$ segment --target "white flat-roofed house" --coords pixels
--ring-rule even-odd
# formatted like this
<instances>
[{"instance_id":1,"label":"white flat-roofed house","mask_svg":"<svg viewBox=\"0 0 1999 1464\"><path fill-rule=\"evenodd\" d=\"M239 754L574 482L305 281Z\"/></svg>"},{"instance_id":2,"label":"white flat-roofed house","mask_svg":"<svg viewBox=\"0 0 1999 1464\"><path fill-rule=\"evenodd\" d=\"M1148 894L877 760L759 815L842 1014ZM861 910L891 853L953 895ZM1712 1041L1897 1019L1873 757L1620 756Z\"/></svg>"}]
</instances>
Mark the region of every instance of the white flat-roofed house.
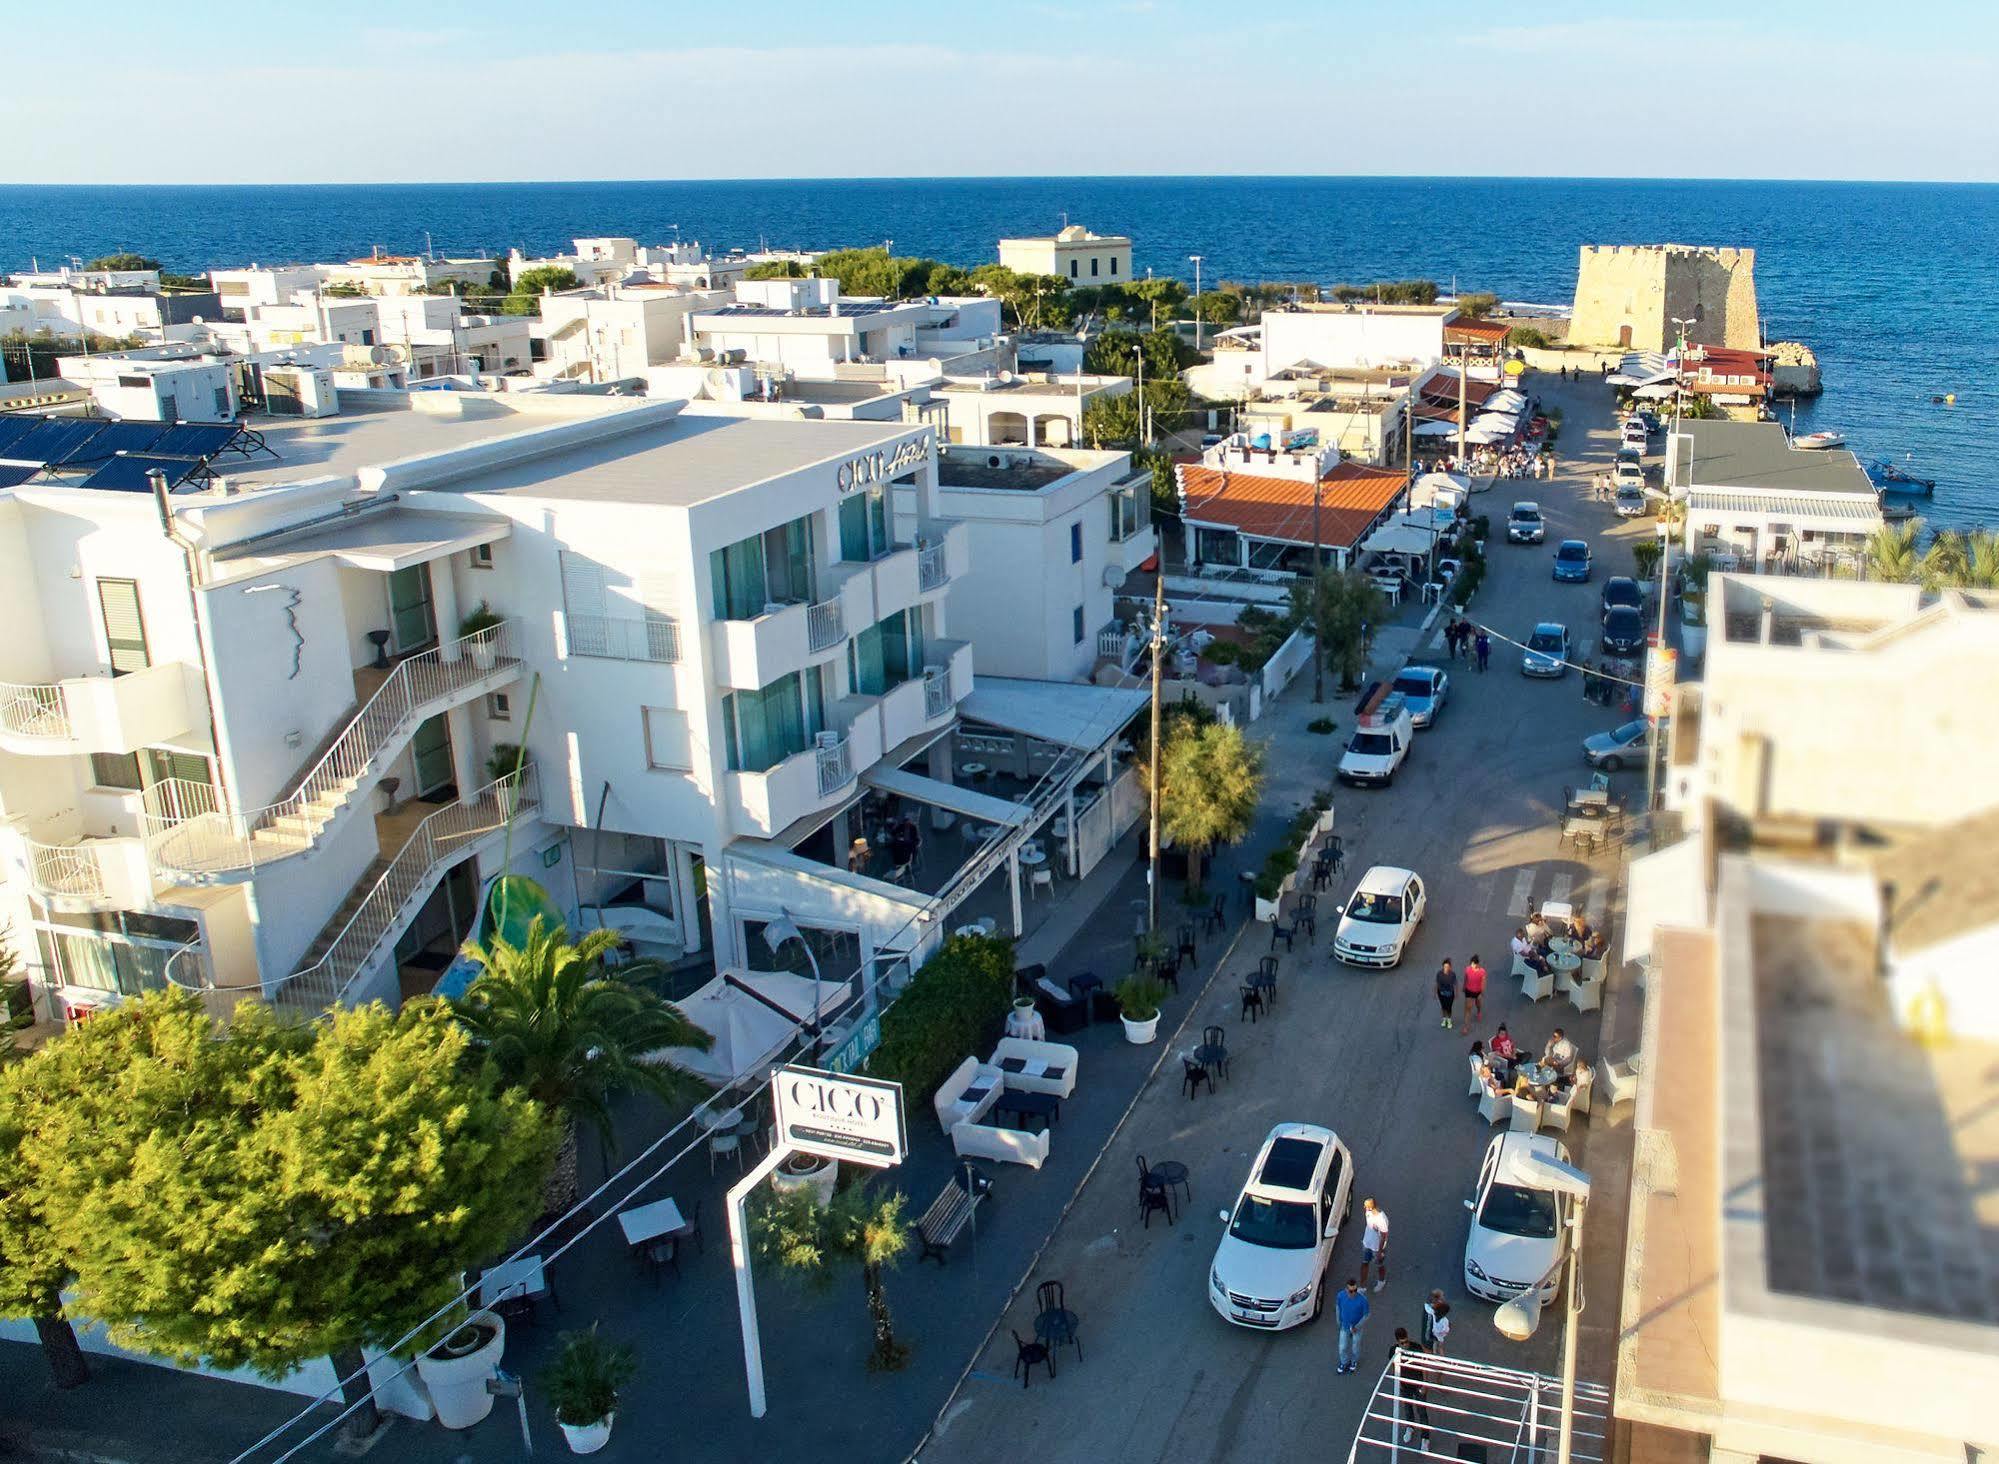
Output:
<instances>
[{"instance_id":1,"label":"white flat-roofed house","mask_svg":"<svg viewBox=\"0 0 1999 1464\"><path fill-rule=\"evenodd\" d=\"M1001 239L998 244L999 264L1020 274L1058 276L1082 286L1129 282L1132 276L1132 240L1127 236L1100 236L1079 225L1071 224L1050 236L1027 236Z\"/></svg>"},{"instance_id":2,"label":"white flat-roofed house","mask_svg":"<svg viewBox=\"0 0 1999 1464\"><path fill-rule=\"evenodd\" d=\"M1322 371L1387 371L1406 375L1458 355L1458 344L1450 334L1459 317L1455 305L1413 305L1303 302L1264 310L1258 323L1218 335L1214 360L1189 369L1185 376L1194 390L1215 400L1236 400L1263 390L1265 383L1286 373L1310 374Z\"/></svg>"},{"instance_id":3,"label":"white flat-roofed house","mask_svg":"<svg viewBox=\"0 0 1999 1464\"><path fill-rule=\"evenodd\" d=\"M641 898L658 942L699 949L701 877L719 959L750 958L749 926L782 913L861 952L909 935L929 897L843 868L847 818L876 765L948 770L948 736L971 685L971 647L947 633L945 593L966 567L966 530L938 516L930 429L919 424L692 420L674 402L437 391L345 394L351 410L313 422L257 418L258 447L218 446L166 499L171 538L141 467L42 472L0 496L0 553L14 568L0 594L15 627L0 714L0 802L8 899L39 983L59 1006L91 1006L171 980L226 1006L251 995L301 1008L430 990L475 921L513 820L513 865L575 908ZM887 495L897 479L915 496L910 539L898 539ZM529 749L518 777L509 745Z\"/></svg>"},{"instance_id":4,"label":"white flat-roofed house","mask_svg":"<svg viewBox=\"0 0 1999 1464\"><path fill-rule=\"evenodd\" d=\"M313 292L329 278L329 266L309 264L267 266L253 265L241 268L212 270L208 272L209 281L219 298L224 318L243 321L252 308L290 305L301 292Z\"/></svg>"},{"instance_id":5,"label":"white flat-roofed house","mask_svg":"<svg viewBox=\"0 0 1999 1464\"><path fill-rule=\"evenodd\" d=\"M1781 423L1759 421L1689 420L1667 436L1664 480L1672 496L1687 503L1683 540L1688 551L1709 554L1721 567L1774 570L1820 570L1834 563L1855 563L1867 539L1883 522L1877 490L1851 451L1795 449Z\"/></svg>"},{"instance_id":6,"label":"white flat-roofed house","mask_svg":"<svg viewBox=\"0 0 1999 1464\"><path fill-rule=\"evenodd\" d=\"M914 356L917 330L932 324L936 311L926 300L897 301L840 297L837 279L739 280L731 302L691 315L695 346L712 352L714 360L760 363L810 376L832 377L836 366L853 363L884 363Z\"/></svg>"},{"instance_id":7,"label":"white flat-roofed house","mask_svg":"<svg viewBox=\"0 0 1999 1464\"><path fill-rule=\"evenodd\" d=\"M592 290L545 295L540 302L540 322L536 329L543 351L534 368L540 380L615 381L646 374L646 368L673 362L687 338L689 315L722 302L727 297L719 291L686 289L675 285L611 285Z\"/></svg>"},{"instance_id":8,"label":"white flat-roofed house","mask_svg":"<svg viewBox=\"0 0 1999 1464\"><path fill-rule=\"evenodd\" d=\"M977 374L948 374L932 388L932 396L947 404L949 442L971 446L1070 447L1083 445L1082 419L1090 401L1128 394L1134 387L1130 377L994 370Z\"/></svg>"}]
</instances>

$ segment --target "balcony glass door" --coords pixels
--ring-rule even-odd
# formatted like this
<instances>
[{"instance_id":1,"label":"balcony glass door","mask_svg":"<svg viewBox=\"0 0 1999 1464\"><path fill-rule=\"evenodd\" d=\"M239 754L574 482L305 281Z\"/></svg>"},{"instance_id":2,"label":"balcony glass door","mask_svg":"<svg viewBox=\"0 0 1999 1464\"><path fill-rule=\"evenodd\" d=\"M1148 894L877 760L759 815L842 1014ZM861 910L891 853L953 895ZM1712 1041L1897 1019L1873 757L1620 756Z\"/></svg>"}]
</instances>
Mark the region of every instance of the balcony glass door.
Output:
<instances>
[{"instance_id":1,"label":"balcony glass door","mask_svg":"<svg viewBox=\"0 0 1999 1464\"><path fill-rule=\"evenodd\" d=\"M427 798L454 784L454 772L447 723L447 714L439 714L423 722L413 735L411 747L415 773L415 796Z\"/></svg>"},{"instance_id":2,"label":"balcony glass door","mask_svg":"<svg viewBox=\"0 0 1999 1464\"><path fill-rule=\"evenodd\" d=\"M887 516L887 496L884 489L877 487L851 493L842 501L839 512L841 559L852 562L870 562L887 552L891 545Z\"/></svg>"},{"instance_id":3,"label":"balcony glass door","mask_svg":"<svg viewBox=\"0 0 1999 1464\"><path fill-rule=\"evenodd\" d=\"M737 691L724 699L724 717L731 771L764 772L807 748L824 725L823 694L819 667L803 673L790 673L758 691Z\"/></svg>"},{"instance_id":4,"label":"balcony glass door","mask_svg":"<svg viewBox=\"0 0 1999 1464\"><path fill-rule=\"evenodd\" d=\"M389 577L389 593L394 645L398 652L407 652L428 644L437 637L427 566L418 565L392 572Z\"/></svg>"}]
</instances>

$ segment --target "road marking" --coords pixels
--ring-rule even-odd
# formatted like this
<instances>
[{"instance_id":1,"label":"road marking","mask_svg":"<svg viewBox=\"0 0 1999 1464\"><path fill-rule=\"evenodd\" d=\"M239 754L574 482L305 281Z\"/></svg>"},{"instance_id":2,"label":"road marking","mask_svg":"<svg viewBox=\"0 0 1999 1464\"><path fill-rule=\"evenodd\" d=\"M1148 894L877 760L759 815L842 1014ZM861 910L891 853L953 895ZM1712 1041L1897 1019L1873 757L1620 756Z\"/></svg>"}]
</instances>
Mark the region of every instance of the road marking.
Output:
<instances>
[{"instance_id":1,"label":"road marking","mask_svg":"<svg viewBox=\"0 0 1999 1464\"><path fill-rule=\"evenodd\" d=\"M1568 901L1573 885L1573 875L1563 872L1555 875L1552 879L1548 902L1559 903Z\"/></svg>"},{"instance_id":2,"label":"road marking","mask_svg":"<svg viewBox=\"0 0 1999 1464\"><path fill-rule=\"evenodd\" d=\"M1529 902L1535 874L1535 869L1530 867L1521 871L1516 877L1511 897L1507 907L1508 916L1524 919L1529 913Z\"/></svg>"},{"instance_id":3,"label":"road marking","mask_svg":"<svg viewBox=\"0 0 1999 1464\"><path fill-rule=\"evenodd\" d=\"M1493 879L1487 878L1477 882L1475 898L1472 902L1474 908L1481 913L1489 911L1496 883Z\"/></svg>"}]
</instances>

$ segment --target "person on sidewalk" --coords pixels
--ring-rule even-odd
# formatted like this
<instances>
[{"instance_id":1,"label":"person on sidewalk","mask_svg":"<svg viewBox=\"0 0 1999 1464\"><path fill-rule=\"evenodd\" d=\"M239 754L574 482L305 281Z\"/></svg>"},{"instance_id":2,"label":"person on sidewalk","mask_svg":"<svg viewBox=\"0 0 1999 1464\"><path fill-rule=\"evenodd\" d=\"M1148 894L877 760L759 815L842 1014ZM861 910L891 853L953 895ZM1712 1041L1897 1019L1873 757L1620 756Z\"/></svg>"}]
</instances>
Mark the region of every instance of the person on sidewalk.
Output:
<instances>
[{"instance_id":1,"label":"person on sidewalk","mask_svg":"<svg viewBox=\"0 0 1999 1464\"><path fill-rule=\"evenodd\" d=\"M1420 1380L1421 1375L1417 1367L1405 1365L1396 1383L1400 1399L1400 1411L1404 1426L1401 1431L1401 1443L1410 1444L1417 1429L1421 1432L1420 1449L1429 1452L1431 1441L1430 1416L1426 1405L1427 1388ZM1400 1351L1419 1354L1424 1350L1409 1336L1407 1329L1398 1327L1395 1333L1394 1347Z\"/></svg>"},{"instance_id":2,"label":"person on sidewalk","mask_svg":"<svg viewBox=\"0 0 1999 1464\"><path fill-rule=\"evenodd\" d=\"M1388 1279L1386 1260L1388 1246L1389 1220L1385 1212L1372 1198L1364 1199L1364 1227L1362 1237L1363 1262L1359 1282L1365 1287L1372 1267L1378 1269L1379 1278L1372 1289L1378 1293L1385 1287Z\"/></svg>"},{"instance_id":3,"label":"person on sidewalk","mask_svg":"<svg viewBox=\"0 0 1999 1464\"><path fill-rule=\"evenodd\" d=\"M1491 647L1489 637L1482 628L1477 635L1475 646L1478 668L1481 673L1485 673L1488 668Z\"/></svg>"},{"instance_id":4,"label":"person on sidewalk","mask_svg":"<svg viewBox=\"0 0 1999 1464\"><path fill-rule=\"evenodd\" d=\"M1436 1355L1442 1353L1442 1346L1450 1331L1449 1306L1442 1289L1432 1289L1423 1309L1422 1342L1424 1350Z\"/></svg>"},{"instance_id":5,"label":"person on sidewalk","mask_svg":"<svg viewBox=\"0 0 1999 1464\"><path fill-rule=\"evenodd\" d=\"M1453 1026L1453 1013L1457 992L1457 977L1450 959L1444 958L1435 976L1435 989L1441 1012L1441 1027L1449 1031Z\"/></svg>"},{"instance_id":6,"label":"person on sidewalk","mask_svg":"<svg viewBox=\"0 0 1999 1464\"><path fill-rule=\"evenodd\" d=\"M1464 1011L1465 1029L1467 1033L1474 1031L1474 1023L1483 1017L1482 998L1488 973L1481 963L1478 953L1473 953L1463 973Z\"/></svg>"},{"instance_id":7,"label":"person on sidewalk","mask_svg":"<svg viewBox=\"0 0 1999 1464\"><path fill-rule=\"evenodd\" d=\"M1368 1297L1360 1291L1358 1279L1350 1278L1337 1296L1335 1306L1338 1323L1337 1370L1339 1374L1350 1374L1356 1370L1362 1328L1371 1308Z\"/></svg>"}]
</instances>

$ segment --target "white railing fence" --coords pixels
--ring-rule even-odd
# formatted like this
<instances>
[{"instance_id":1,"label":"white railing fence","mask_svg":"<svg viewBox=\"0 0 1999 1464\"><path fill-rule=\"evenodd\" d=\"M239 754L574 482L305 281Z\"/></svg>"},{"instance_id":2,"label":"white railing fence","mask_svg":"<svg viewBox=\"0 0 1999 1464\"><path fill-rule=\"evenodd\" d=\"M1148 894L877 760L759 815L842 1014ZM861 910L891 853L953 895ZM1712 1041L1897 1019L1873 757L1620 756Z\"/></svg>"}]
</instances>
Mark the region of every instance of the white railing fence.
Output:
<instances>
[{"instance_id":1,"label":"white railing fence","mask_svg":"<svg viewBox=\"0 0 1999 1464\"><path fill-rule=\"evenodd\" d=\"M566 619L568 646L571 654L594 658L676 664L681 659L679 623L669 617L648 615L644 618L570 614Z\"/></svg>"},{"instance_id":2,"label":"white railing fence","mask_svg":"<svg viewBox=\"0 0 1999 1464\"><path fill-rule=\"evenodd\" d=\"M85 846L53 846L28 841L31 879L36 887L46 893L83 897L103 897L105 892L102 868L94 851Z\"/></svg>"},{"instance_id":3,"label":"white railing fence","mask_svg":"<svg viewBox=\"0 0 1999 1464\"><path fill-rule=\"evenodd\" d=\"M935 590L945 584L949 576L946 544L938 543L923 546L918 552L918 577L920 591Z\"/></svg>"},{"instance_id":4,"label":"white railing fence","mask_svg":"<svg viewBox=\"0 0 1999 1464\"><path fill-rule=\"evenodd\" d=\"M0 729L15 736L66 739L72 735L70 717L60 684L29 685L0 683Z\"/></svg>"},{"instance_id":5,"label":"white railing fence","mask_svg":"<svg viewBox=\"0 0 1999 1464\"><path fill-rule=\"evenodd\" d=\"M819 796L829 797L854 779L849 740L843 735L837 743L817 747L817 773Z\"/></svg>"},{"instance_id":6,"label":"white railing fence","mask_svg":"<svg viewBox=\"0 0 1999 1464\"><path fill-rule=\"evenodd\" d=\"M809 607L807 619L809 649L813 652L824 651L839 643L845 637L844 614L841 602L836 598L814 604Z\"/></svg>"},{"instance_id":7,"label":"white railing fence","mask_svg":"<svg viewBox=\"0 0 1999 1464\"><path fill-rule=\"evenodd\" d=\"M949 669L944 667L926 671L924 678L924 696L925 716L927 720L935 720L950 712L954 704Z\"/></svg>"}]
</instances>

